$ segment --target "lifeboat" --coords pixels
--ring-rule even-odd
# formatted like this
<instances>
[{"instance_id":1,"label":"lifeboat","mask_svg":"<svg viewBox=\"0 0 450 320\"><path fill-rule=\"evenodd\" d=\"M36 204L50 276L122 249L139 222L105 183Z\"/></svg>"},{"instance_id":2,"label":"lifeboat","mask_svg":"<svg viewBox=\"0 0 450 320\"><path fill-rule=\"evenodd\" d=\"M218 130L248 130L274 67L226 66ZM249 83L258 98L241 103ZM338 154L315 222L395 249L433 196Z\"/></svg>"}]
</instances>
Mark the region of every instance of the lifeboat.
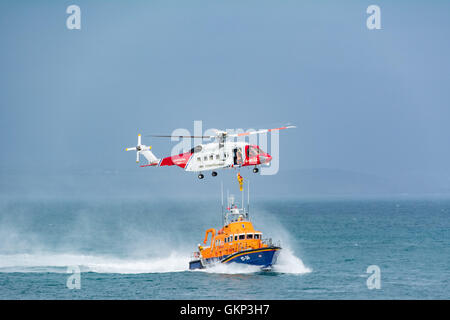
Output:
<instances>
[{"instance_id":1,"label":"lifeboat","mask_svg":"<svg viewBox=\"0 0 450 320\"><path fill-rule=\"evenodd\" d=\"M226 264L235 263L260 266L262 270L270 270L276 261L281 248L279 244L272 243L272 239L263 238L263 234L254 228L253 224L250 220L248 211L243 208L239 208L235 203L234 196L228 196L228 201L226 209L222 210L223 226L217 231L213 228L206 230L203 244L198 244L198 250L193 253L189 265L189 269L204 269L222 263Z\"/></svg>"}]
</instances>

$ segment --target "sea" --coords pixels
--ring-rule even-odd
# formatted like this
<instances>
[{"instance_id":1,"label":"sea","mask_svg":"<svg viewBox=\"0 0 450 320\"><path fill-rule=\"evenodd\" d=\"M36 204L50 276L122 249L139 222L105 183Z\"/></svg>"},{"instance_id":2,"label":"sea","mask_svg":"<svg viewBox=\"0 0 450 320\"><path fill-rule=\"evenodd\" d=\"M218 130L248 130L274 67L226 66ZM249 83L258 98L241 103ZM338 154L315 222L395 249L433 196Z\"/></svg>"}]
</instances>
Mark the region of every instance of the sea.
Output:
<instances>
[{"instance_id":1,"label":"sea","mask_svg":"<svg viewBox=\"0 0 450 320\"><path fill-rule=\"evenodd\" d=\"M250 217L256 229L263 232L263 236L281 242L282 250L277 263L271 271L262 271L258 268L237 264L221 265L205 270L189 271L188 264L192 253L203 240L206 228L221 228L221 205L218 199L191 200L187 199L153 199L149 196L132 198L87 197L83 198L32 198L6 197L0 198L0 299L243 299L450 299L450 199L445 197L322 197L271 199L263 198L253 202L250 207Z\"/></svg>"}]
</instances>

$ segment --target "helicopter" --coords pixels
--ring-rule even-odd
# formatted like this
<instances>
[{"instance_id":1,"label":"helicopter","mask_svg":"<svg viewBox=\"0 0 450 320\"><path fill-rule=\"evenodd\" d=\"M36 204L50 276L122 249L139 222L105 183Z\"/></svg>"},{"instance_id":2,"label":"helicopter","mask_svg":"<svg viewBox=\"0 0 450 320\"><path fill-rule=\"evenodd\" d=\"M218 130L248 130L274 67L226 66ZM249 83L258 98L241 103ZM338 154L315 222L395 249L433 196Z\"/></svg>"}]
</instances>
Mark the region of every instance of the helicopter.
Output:
<instances>
[{"instance_id":1,"label":"helicopter","mask_svg":"<svg viewBox=\"0 0 450 320\"><path fill-rule=\"evenodd\" d=\"M254 145L241 141L232 141L228 139L255 134L261 134L283 129L296 128L295 126L285 126L280 128L268 129L264 129L242 133L230 134L226 131L216 130L216 135L195 136L177 135L179 136L165 135L146 135L161 138L203 138L214 139L217 141L204 144L199 144L188 151L175 155L159 159L155 156L151 150L152 147L142 144L142 135L138 133L138 141L135 147L126 148L126 151L136 151L136 162L140 163L140 155L144 156L148 163L139 167L148 167L177 166L183 168L185 171L198 172L198 178L203 180L204 176L203 172L211 170L213 177L217 176L217 169L248 167L253 166L253 172L258 174L260 165L268 165L272 159L271 155L261 149L258 145Z\"/></svg>"}]
</instances>

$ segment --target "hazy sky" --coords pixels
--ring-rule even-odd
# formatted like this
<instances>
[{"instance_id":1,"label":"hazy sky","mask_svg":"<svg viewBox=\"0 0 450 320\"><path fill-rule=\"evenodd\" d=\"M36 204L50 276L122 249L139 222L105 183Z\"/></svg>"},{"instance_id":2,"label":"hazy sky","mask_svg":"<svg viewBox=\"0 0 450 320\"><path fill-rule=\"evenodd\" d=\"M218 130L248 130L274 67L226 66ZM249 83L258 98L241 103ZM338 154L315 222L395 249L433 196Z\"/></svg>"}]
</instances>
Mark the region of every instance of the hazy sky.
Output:
<instances>
[{"instance_id":1,"label":"hazy sky","mask_svg":"<svg viewBox=\"0 0 450 320\"><path fill-rule=\"evenodd\" d=\"M400 182L413 175L419 184L450 189L450 58L450 1L214 1L162 1L1 1L0 6L0 138L1 145L0 164L1 193L14 188L31 192L41 188L46 175L73 175L80 189L97 183L77 175L110 172L121 178L129 192L146 185L132 183L136 177L149 183L151 192L156 190L154 182L170 187L182 180L188 186L198 182L195 174L184 173L180 168L142 169L136 167L134 154L124 152L124 148L135 145L137 132L168 134L178 127L193 130L193 120L203 120L203 128L259 128L287 123L297 124L298 128L281 134L280 173L325 169L365 174ZM72 4L80 5L82 15L81 30L68 30L66 8ZM381 30L368 30L366 7L375 3L381 7ZM157 157L168 155L175 142L147 139L143 143L151 144ZM120 190L124 185L108 183L110 188ZM257 177L262 184L272 177ZM287 182L295 189L296 179Z\"/></svg>"}]
</instances>

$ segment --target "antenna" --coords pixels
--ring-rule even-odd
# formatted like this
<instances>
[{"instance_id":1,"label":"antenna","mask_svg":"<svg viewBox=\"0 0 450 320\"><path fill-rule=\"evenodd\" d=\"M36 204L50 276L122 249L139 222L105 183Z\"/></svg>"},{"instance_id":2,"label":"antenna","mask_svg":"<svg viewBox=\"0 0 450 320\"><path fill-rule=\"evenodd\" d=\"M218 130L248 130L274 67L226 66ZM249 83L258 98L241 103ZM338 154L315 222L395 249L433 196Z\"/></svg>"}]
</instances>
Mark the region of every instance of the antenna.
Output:
<instances>
[{"instance_id":1,"label":"antenna","mask_svg":"<svg viewBox=\"0 0 450 320\"><path fill-rule=\"evenodd\" d=\"M229 199L229 191L227 188L227 210L229 210L228 207L230 206ZM225 212L223 215L223 224L225 224Z\"/></svg>"},{"instance_id":2,"label":"antenna","mask_svg":"<svg viewBox=\"0 0 450 320\"><path fill-rule=\"evenodd\" d=\"M244 189L243 188L241 193L242 195L242 209L244 209Z\"/></svg>"},{"instance_id":3,"label":"antenna","mask_svg":"<svg viewBox=\"0 0 450 320\"><path fill-rule=\"evenodd\" d=\"M222 213L222 222L224 225L224 207L223 192L223 180L221 180L221 197Z\"/></svg>"},{"instance_id":4,"label":"antenna","mask_svg":"<svg viewBox=\"0 0 450 320\"><path fill-rule=\"evenodd\" d=\"M249 209L250 197L250 182L248 179L247 192L248 190L247 205L247 214L249 213Z\"/></svg>"}]
</instances>

